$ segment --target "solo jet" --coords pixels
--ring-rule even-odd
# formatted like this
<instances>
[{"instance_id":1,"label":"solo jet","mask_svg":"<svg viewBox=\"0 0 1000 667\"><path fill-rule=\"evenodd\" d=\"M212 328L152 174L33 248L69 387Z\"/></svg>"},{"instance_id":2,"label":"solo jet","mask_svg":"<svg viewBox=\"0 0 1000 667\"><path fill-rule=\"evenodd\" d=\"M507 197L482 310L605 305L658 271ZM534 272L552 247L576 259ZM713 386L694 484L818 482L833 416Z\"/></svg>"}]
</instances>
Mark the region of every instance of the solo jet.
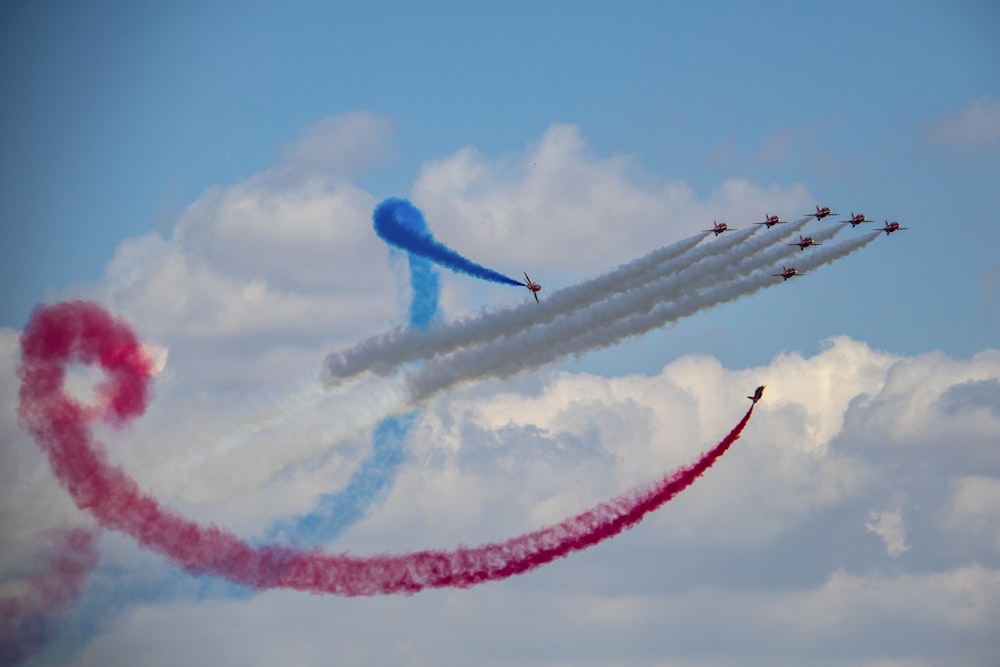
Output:
<instances>
[{"instance_id":1,"label":"solo jet","mask_svg":"<svg viewBox=\"0 0 1000 667\"><path fill-rule=\"evenodd\" d=\"M818 220L821 220L826 217L832 215L839 215L839 214L832 212L829 207L820 208L817 204L815 213L804 214L808 217L814 217Z\"/></svg>"},{"instance_id":2,"label":"solo jet","mask_svg":"<svg viewBox=\"0 0 1000 667\"><path fill-rule=\"evenodd\" d=\"M540 285L532 281L525 272L524 274L526 279L524 285L534 297L537 303L539 301L538 292L542 289Z\"/></svg>"},{"instance_id":3,"label":"solo jet","mask_svg":"<svg viewBox=\"0 0 1000 667\"><path fill-rule=\"evenodd\" d=\"M796 243L791 243L786 245L801 247L800 250L803 250L808 247L822 245L822 243L815 242L812 237L802 237L800 234L800 241Z\"/></svg>"},{"instance_id":4,"label":"solo jet","mask_svg":"<svg viewBox=\"0 0 1000 667\"><path fill-rule=\"evenodd\" d=\"M762 385L757 387L753 395L751 396L747 396L748 399L752 400L754 405L762 398L762 395L766 385Z\"/></svg>"},{"instance_id":5,"label":"solo jet","mask_svg":"<svg viewBox=\"0 0 1000 667\"><path fill-rule=\"evenodd\" d=\"M804 275L797 271L794 267L789 267L787 268L783 266L782 268L782 272L778 274L771 274L775 277L782 277L786 281L790 278L797 276Z\"/></svg>"},{"instance_id":6,"label":"solo jet","mask_svg":"<svg viewBox=\"0 0 1000 667\"><path fill-rule=\"evenodd\" d=\"M713 232L717 236L722 233L726 231L730 231L736 229L730 227L725 223L721 223L714 221L713 228L709 229L702 230L700 231L707 232Z\"/></svg>"},{"instance_id":7,"label":"solo jet","mask_svg":"<svg viewBox=\"0 0 1000 667\"><path fill-rule=\"evenodd\" d=\"M897 231L909 229L901 226L899 222L895 221L890 223L886 218L884 227L879 229L878 231L884 231L887 236L891 233Z\"/></svg>"},{"instance_id":8,"label":"solo jet","mask_svg":"<svg viewBox=\"0 0 1000 667\"><path fill-rule=\"evenodd\" d=\"M855 215L852 210L851 217L847 220L843 220L839 222L847 224L847 223L851 224L852 228L862 223L869 222L874 222L861 213Z\"/></svg>"},{"instance_id":9,"label":"solo jet","mask_svg":"<svg viewBox=\"0 0 1000 667\"><path fill-rule=\"evenodd\" d=\"M765 225L768 229L777 224L787 223L788 221L781 220L778 215L772 216L765 213L765 220L762 222L755 222L752 224L759 225Z\"/></svg>"}]
</instances>

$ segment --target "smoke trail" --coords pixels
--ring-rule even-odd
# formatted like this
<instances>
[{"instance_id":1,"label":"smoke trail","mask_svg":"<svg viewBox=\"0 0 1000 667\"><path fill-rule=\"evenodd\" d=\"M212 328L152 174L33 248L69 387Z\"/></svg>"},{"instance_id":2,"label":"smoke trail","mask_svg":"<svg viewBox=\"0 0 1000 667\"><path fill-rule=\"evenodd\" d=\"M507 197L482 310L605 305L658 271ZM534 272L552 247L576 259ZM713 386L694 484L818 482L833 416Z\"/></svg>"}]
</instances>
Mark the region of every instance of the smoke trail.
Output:
<instances>
[{"instance_id":1,"label":"smoke trail","mask_svg":"<svg viewBox=\"0 0 1000 667\"><path fill-rule=\"evenodd\" d=\"M272 540L281 538L297 544L303 542L314 544L334 541L347 528L362 518L369 507L386 493L391 486L396 473L404 458L404 444L417 416L416 410L406 414L389 417L380 422L374 429L372 453L357 468L344 488L336 493L322 495L312 511L293 520L278 522L267 531L268 538ZM437 317L440 292L438 277L432 265L426 259L408 253L412 292L409 319L411 330L422 330ZM422 218L416 224L424 223Z\"/></svg>"},{"instance_id":2,"label":"smoke trail","mask_svg":"<svg viewBox=\"0 0 1000 667\"><path fill-rule=\"evenodd\" d=\"M256 588L286 588L350 596L415 592L430 587L467 587L520 574L619 534L689 486L720 458L740 435L753 413L753 405L725 438L693 464L668 475L652 487L627 493L553 526L506 541L450 551L427 551L365 558L298 550L274 545L254 547L213 525L201 526L160 505L119 468L109 465L103 452L91 440L86 418L89 411L64 392L62 382L68 362L97 363L111 376L101 389L99 408L121 423L144 412L151 366L132 332L94 303L71 302L35 308L21 338L19 417L48 457L58 479L80 508L89 511L102 526L127 533L143 547L161 554L188 572L222 575L234 582Z\"/></svg>"},{"instance_id":3,"label":"smoke trail","mask_svg":"<svg viewBox=\"0 0 1000 667\"><path fill-rule=\"evenodd\" d=\"M0 600L0 664L14 664L31 656L48 638L51 617L69 606L79 595L87 576L97 564L98 556L95 545L96 533L85 529L71 529L57 533L51 552L44 557L45 563L41 570L27 582L26 591L18 597Z\"/></svg>"},{"instance_id":4,"label":"smoke trail","mask_svg":"<svg viewBox=\"0 0 1000 667\"><path fill-rule=\"evenodd\" d=\"M444 325L431 332L417 332L410 330L397 330L372 337L345 351L330 354L324 362L325 376L328 381L341 381L368 370L382 376L394 372L402 363L431 356L460 347L474 344L497 335L498 327L518 328L551 320L563 313L586 306L617 291L628 276L645 274L655 267L682 256L688 261L696 261L700 256L713 252L720 252L729 245L715 244L705 246L699 255L685 255L705 237L706 233L700 233L665 248L661 248L600 277L552 293L545 301L545 307L541 309L532 303L485 313L478 317Z\"/></svg>"},{"instance_id":5,"label":"smoke trail","mask_svg":"<svg viewBox=\"0 0 1000 667\"><path fill-rule=\"evenodd\" d=\"M761 245L777 243L782 238L775 235L761 235L752 245L746 245L748 239L761 228L755 227L695 248L709 233L701 233L652 252L599 277L554 292L547 297L543 309L531 302L442 325L431 332L394 331L374 336L347 350L328 355L324 363L324 379L329 383L335 383L367 371L383 376L395 372L402 363L449 352L551 321L564 314L576 312L627 290L681 271L710 258L725 255L736 247L743 253L752 252ZM802 218L789 226L788 233L797 232L810 218Z\"/></svg>"},{"instance_id":6,"label":"smoke trail","mask_svg":"<svg viewBox=\"0 0 1000 667\"><path fill-rule=\"evenodd\" d=\"M495 283L523 287L523 283L473 262L436 240L427 228L421 212L406 199L390 198L380 203L376 208L373 215L375 232L386 242L409 252L423 257L452 270Z\"/></svg>"},{"instance_id":7,"label":"smoke trail","mask_svg":"<svg viewBox=\"0 0 1000 667\"><path fill-rule=\"evenodd\" d=\"M770 273L773 259L799 250L778 246L750 262L742 264L737 278L712 284L681 299L672 299L664 291L664 286L655 282L641 289L633 290L585 311L561 318L546 326L528 329L516 334L507 335L481 347L462 350L429 363L407 376L412 402L418 403L458 384L486 377L505 377L521 371L531 369L567 356L605 347L715 306L749 295L764 288L780 284ZM874 233L839 244L815 248L801 264L811 270L840 258L865 246L878 236Z\"/></svg>"}]
</instances>

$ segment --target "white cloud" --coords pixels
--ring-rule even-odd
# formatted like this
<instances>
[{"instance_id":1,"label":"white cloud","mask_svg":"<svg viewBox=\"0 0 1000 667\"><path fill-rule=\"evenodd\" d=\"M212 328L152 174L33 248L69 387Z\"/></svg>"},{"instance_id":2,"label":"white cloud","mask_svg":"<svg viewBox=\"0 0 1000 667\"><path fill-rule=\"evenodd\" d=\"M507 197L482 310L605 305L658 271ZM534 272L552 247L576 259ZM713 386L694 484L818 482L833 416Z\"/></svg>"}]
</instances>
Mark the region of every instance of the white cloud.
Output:
<instances>
[{"instance_id":1,"label":"white cloud","mask_svg":"<svg viewBox=\"0 0 1000 667\"><path fill-rule=\"evenodd\" d=\"M1000 137L1000 100L982 97L973 101L960 112L945 115L930 126L927 131L931 140L942 145L957 146L983 146L995 143Z\"/></svg>"},{"instance_id":2,"label":"white cloud","mask_svg":"<svg viewBox=\"0 0 1000 667\"><path fill-rule=\"evenodd\" d=\"M576 275L613 266L710 224L713 219L735 222L767 211L780 212L787 217L812 205L812 198L803 186L761 188L740 178L726 181L702 199L685 182L663 182L642 173L627 155L600 159L591 154L577 126L558 125L550 127L539 141L523 152L493 162L470 147L427 165L412 189L414 202L426 212L438 236L473 257L488 253L503 269L514 273L542 265L549 274L571 272Z\"/></svg>"}]
</instances>

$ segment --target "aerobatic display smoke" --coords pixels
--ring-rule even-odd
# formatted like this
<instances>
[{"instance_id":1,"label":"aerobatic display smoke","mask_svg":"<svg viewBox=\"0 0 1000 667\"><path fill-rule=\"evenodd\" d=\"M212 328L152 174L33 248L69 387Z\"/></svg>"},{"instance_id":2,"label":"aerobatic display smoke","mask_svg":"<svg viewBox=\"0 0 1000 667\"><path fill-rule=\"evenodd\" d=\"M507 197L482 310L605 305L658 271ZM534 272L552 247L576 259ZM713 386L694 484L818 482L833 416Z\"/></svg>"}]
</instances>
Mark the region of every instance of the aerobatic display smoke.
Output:
<instances>
[{"instance_id":1,"label":"aerobatic display smoke","mask_svg":"<svg viewBox=\"0 0 1000 667\"><path fill-rule=\"evenodd\" d=\"M186 519L143 492L120 468L110 465L99 445L92 440L88 421L97 413L120 425L144 412L149 394L151 364L131 330L96 304L78 301L36 307L21 337L19 417L49 458L57 478L80 508L90 512L102 526L127 533L143 547L161 554L187 572L222 575L233 582L256 588L286 588L347 596L411 593L430 587L464 587L517 575L609 538L630 527L694 482L735 442L753 414L753 405L725 439L692 464L667 476L651 488L630 492L553 526L505 541L450 551L423 551L406 554L359 557L298 550L278 545L253 546L214 525L202 525ZM62 385L68 363L97 364L109 377L98 389L98 405L85 407L67 394Z\"/></svg>"},{"instance_id":2,"label":"aerobatic display smoke","mask_svg":"<svg viewBox=\"0 0 1000 667\"><path fill-rule=\"evenodd\" d=\"M427 228L422 213L406 199L391 198L383 201L376 208L373 216L375 233L389 244L425 258L443 267L487 281L507 285L523 287L522 282L480 265L466 258L436 240Z\"/></svg>"},{"instance_id":3,"label":"aerobatic display smoke","mask_svg":"<svg viewBox=\"0 0 1000 667\"><path fill-rule=\"evenodd\" d=\"M0 664L14 664L30 655L47 640L49 618L53 613L66 607L79 595L88 575L97 564L96 533L88 529L75 528L59 531L52 536L51 552L44 555L41 570L27 581L27 590L19 597L0 600Z\"/></svg>"},{"instance_id":4,"label":"aerobatic display smoke","mask_svg":"<svg viewBox=\"0 0 1000 667\"><path fill-rule=\"evenodd\" d=\"M601 276L548 294L538 305L528 297L524 304L441 322L437 265L483 280L521 287L522 283L469 260L434 239L421 212L405 199L386 199L373 212L374 230L384 241L407 252L412 290L407 326L370 338L323 361L323 384L299 392L217 441L178 457L174 478L191 480L179 469L226 470L232 454L244 460L241 477L203 492L224 496L238 485L249 488L288 465L322 452L344 437L372 428L372 448L340 491L320 495L310 513L278 520L264 532L265 543L244 540L217 526L196 523L165 506L107 460L102 444L94 442L90 427L100 419L120 428L144 412L150 396L152 364L131 328L94 303L76 301L36 307L21 337L19 418L47 456L60 485L102 527L126 533L142 547L159 554L188 575L200 575L199 587L232 597L275 587L346 596L412 593L428 588L465 587L515 576L619 534L689 486L729 449L753 415L754 405L722 441L695 461L645 488L633 490L554 525L504 541L474 547L367 556L322 553L316 546L334 540L388 493L405 456L405 445L423 404L437 394L478 379L505 377L573 355L605 347L784 281L775 276L778 264L791 261L802 274L860 249L879 236L879 231L832 244L842 226L825 227L812 235L818 246L803 253L792 241L809 220L806 216L771 234L756 226L706 241L706 231L651 252ZM96 531L68 530L48 557L49 569L25 584L26 595L0 602L0 661L21 660L45 641L49 616L76 599L97 560ZM63 389L68 364L97 365L108 377L97 387L95 405L82 405ZM312 437L309 442L277 441L292 422Z\"/></svg>"}]
</instances>

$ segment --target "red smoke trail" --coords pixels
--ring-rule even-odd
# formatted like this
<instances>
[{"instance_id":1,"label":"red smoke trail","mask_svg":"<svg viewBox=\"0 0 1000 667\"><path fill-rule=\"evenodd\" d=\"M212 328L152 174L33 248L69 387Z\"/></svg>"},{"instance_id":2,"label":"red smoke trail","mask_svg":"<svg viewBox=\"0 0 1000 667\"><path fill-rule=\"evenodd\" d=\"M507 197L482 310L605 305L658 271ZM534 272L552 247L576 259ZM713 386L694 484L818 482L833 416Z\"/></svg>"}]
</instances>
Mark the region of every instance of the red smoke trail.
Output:
<instances>
[{"instance_id":1,"label":"red smoke trail","mask_svg":"<svg viewBox=\"0 0 1000 667\"><path fill-rule=\"evenodd\" d=\"M101 397L112 417L122 422L143 412L148 392L150 365L131 331L96 305L79 301L36 308L22 336L21 385L19 415L49 457L58 478L80 507L89 510L102 526L126 532L146 548L161 554L188 571L220 575L241 584L258 588L287 588L348 596L411 593L430 587L467 587L520 574L609 538L632 526L694 482L736 441L753 413L753 406L723 441L689 466L670 474L649 489L630 492L553 526L502 542L445 551L429 551L365 557L325 554L317 550L301 551L278 545L254 547L214 525L201 526L160 505L119 468L110 466L86 427L86 410L61 390L66 362L99 363L111 376Z\"/></svg>"},{"instance_id":2,"label":"red smoke trail","mask_svg":"<svg viewBox=\"0 0 1000 667\"><path fill-rule=\"evenodd\" d=\"M73 529L57 533L52 552L46 558L47 562L41 571L27 582L27 591L19 597L0 601L0 664L14 664L34 653L46 640L48 617L69 605L80 593L87 576L97 563L98 555L95 544L97 533L84 529Z\"/></svg>"}]
</instances>

